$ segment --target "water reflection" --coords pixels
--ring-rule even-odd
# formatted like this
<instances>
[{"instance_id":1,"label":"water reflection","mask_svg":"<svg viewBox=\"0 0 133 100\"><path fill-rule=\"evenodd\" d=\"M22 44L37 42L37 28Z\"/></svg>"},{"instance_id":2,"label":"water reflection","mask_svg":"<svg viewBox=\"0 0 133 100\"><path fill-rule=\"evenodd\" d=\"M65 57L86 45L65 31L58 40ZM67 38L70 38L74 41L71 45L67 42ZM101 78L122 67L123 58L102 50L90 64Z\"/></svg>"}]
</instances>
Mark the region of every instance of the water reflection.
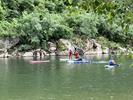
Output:
<instances>
[{"instance_id":1,"label":"water reflection","mask_svg":"<svg viewBox=\"0 0 133 100\"><path fill-rule=\"evenodd\" d=\"M116 68L104 68L111 73L113 75L115 75L115 72Z\"/></svg>"},{"instance_id":2,"label":"water reflection","mask_svg":"<svg viewBox=\"0 0 133 100\"><path fill-rule=\"evenodd\" d=\"M56 57L50 56L52 57L47 57L43 60L48 59L51 61L47 63L37 64L30 64L29 61L33 59L14 59L16 58L10 59L0 59L0 99L3 100L53 100L106 100L132 100L133 98L133 77L132 79L133 74L133 70L129 67L128 66L132 63L130 59L127 59L121 58L117 61L122 62L122 63L121 67L109 69L105 69L104 67L105 63L83 64L69 64L66 62L60 62L60 57ZM93 61L107 60L109 56L103 56L97 58L96 56L90 56L89 60L90 59L95 60Z\"/></svg>"}]
</instances>

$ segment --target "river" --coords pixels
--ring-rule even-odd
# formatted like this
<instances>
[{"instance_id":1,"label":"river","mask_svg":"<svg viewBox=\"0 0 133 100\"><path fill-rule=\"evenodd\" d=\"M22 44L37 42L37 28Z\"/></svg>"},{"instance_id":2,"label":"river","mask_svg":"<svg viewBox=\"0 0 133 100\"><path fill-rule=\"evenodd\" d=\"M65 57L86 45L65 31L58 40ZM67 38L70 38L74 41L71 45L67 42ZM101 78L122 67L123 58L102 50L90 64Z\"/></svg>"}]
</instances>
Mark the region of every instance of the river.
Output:
<instances>
[{"instance_id":1,"label":"river","mask_svg":"<svg viewBox=\"0 0 133 100\"><path fill-rule=\"evenodd\" d=\"M66 62L60 62L59 59L61 57L52 57L44 58L50 60L50 62L48 62L40 64L33 64L29 63L29 59L16 58L4 59L0 59L0 100L133 100L133 68L128 67L130 66L130 65L133 61L127 57L125 56L117 56L116 59L117 62L120 63L120 67L118 67L114 69L108 69L104 68L104 63L81 64L70 64ZM108 60L108 56L103 56L99 57L95 56L97 57L92 57L91 60L95 61ZM65 58L67 57L62 57Z\"/></svg>"}]
</instances>

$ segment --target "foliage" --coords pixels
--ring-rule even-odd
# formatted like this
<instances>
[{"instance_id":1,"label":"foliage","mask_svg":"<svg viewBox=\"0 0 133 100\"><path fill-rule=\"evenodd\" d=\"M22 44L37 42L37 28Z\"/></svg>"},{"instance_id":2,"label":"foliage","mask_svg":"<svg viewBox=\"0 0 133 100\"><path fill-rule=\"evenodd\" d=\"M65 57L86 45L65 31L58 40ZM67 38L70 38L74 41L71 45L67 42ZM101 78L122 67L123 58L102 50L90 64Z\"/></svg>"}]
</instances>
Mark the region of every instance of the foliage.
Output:
<instances>
[{"instance_id":1,"label":"foliage","mask_svg":"<svg viewBox=\"0 0 133 100\"><path fill-rule=\"evenodd\" d=\"M46 43L49 41L56 41L61 38L67 38L71 39L74 36L79 36L87 38L91 38L104 37L108 39L108 41L114 41L114 46L116 42L117 43L121 43L125 45L127 44L131 46L133 46L133 14L132 12L133 8L133 4L132 0L0 0L0 32L1 30L0 36L3 37L19 37L20 39L20 44L25 45L32 45L33 48L37 48L39 46L46 49L47 47ZM109 46L109 43L105 44Z\"/></svg>"},{"instance_id":2,"label":"foliage","mask_svg":"<svg viewBox=\"0 0 133 100\"><path fill-rule=\"evenodd\" d=\"M27 51L31 49L32 47L30 45L24 44L26 45L21 45L18 47L18 51Z\"/></svg>"},{"instance_id":3,"label":"foliage","mask_svg":"<svg viewBox=\"0 0 133 100\"><path fill-rule=\"evenodd\" d=\"M24 13L22 18L18 21L22 24L18 26L18 30L20 38L21 38L21 42L25 44L26 43L32 44L34 48L37 48L37 46L42 45L42 44L44 40L49 41L55 41L61 38L68 38L70 37L72 32L71 32L72 30L68 27L67 26L65 21L63 17L57 14L52 14L42 15L42 19L40 19L39 15L38 17L38 13L34 13L30 14Z\"/></svg>"},{"instance_id":4,"label":"foliage","mask_svg":"<svg viewBox=\"0 0 133 100\"><path fill-rule=\"evenodd\" d=\"M0 22L0 35L1 37L5 37L8 36L6 37L11 36L17 36L16 29L16 28L18 25L17 19L16 21L15 18L12 22L4 21L4 20Z\"/></svg>"},{"instance_id":5,"label":"foliage","mask_svg":"<svg viewBox=\"0 0 133 100\"><path fill-rule=\"evenodd\" d=\"M97 40L101 45L102 43L102 48L104 49L106 47L117 49L119 49L117 48L122 46L118 43L111 41L110 41L106 38L102 37L98 37Z\"/></svg>"},{"instance_id":6,"label":"foliage","mask_svg":"<svg viewBox=\"0 0 133 100\"><path fill-rule=\"evenodd\" d=\"M97 36L98 32L98 28L97 28L99 24L100 26L100 22L98 17L99 17L97 14L93 13L89 13L87 14L81 15L81 19L82 17L81 22L82 22L81 25L80 29L81 29L82 34L92 38L95 38Z\"/></svg>"}]
</instances>

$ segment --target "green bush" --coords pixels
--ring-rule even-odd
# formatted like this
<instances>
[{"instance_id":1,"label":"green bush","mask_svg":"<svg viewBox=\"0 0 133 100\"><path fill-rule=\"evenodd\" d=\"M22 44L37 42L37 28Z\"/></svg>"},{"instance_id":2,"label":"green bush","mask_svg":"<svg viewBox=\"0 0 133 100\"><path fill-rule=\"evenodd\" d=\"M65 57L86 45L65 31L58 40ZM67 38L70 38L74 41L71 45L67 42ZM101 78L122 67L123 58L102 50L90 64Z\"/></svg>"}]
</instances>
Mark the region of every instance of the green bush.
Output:
<instances>
[{"instance_id":1,"label":"green bush","mask_svg":"<svg viewBox=\"0 0 133 100\"><path fill-rule=\"evenodd\" d=\"M120 45L115 43L121 43L125 46L128 45L133 46L133 12L132 14L133 9L132 7L133 5L132 0L114 0L112 1L102 0L50 0L2 0L0 2L0 37L19 37L20 39L20 44L24 44L33 45L33 47L37 48L37 45L43 46L43 41L46 40L46 42L51 41L56 41L62 38L70 39L75 36L80 36L81 39L91 38L95 38L103 36L103 37L107 38L107 44L105 39L104 41L103 39L103 43L108 46L114 47L115 48L119 46ZM83 43L79 44L82 45ZM108 44L111 43L110 45Z\"/></svg>"},{"instance_id":2,"label":"green bush","mask_svg":"<svg viewBox=\"0 0 133 100\"><path fill-rule=\"evenodd\" d=\"M23 46L23 44L18 47L18 51L22 51L20 52L24 51L27 51L32 49L31 45L24 44Z\"/></svg>"}]
</instances>

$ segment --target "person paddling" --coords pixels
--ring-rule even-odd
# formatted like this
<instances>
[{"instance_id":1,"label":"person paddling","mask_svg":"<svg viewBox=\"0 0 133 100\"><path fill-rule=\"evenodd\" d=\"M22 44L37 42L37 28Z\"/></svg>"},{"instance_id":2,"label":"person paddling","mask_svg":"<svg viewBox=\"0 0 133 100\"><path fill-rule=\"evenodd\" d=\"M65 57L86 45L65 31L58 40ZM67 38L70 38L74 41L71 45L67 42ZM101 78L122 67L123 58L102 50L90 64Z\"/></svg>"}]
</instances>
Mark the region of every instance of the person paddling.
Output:
<instances>
[{"instance_id":1,"label":"person paddling","mask_svg":"<svg viewBox=\"0 0 133 100\"><path fill-rule=\"evenodd\" d=\"M76 50L74 54L75 54L75 57L76 61L82 61L82 58L80 56L78 51Z\"/></svg>"},{"instance_id":2,"label":"person paddling","mask_svg":"<svg viewBox=\"0 0 133 100\"><path fill-rule=\"evenodd\" d=\"M111 58L109 61L109 65L113 65L116 64L114 60Z\"/></svg>"},{"instance_id":3,"label":"person paddling","mask_svg":"<svg viewBox=\"0 0 133 100\"><path fill-rule=\"evenodd\" d=\"M117 65L115 66L120 66L117 64L116 63L113 59L114 58L110 58L109 63L110 66Z\"/></svg>"}]
</instances>

